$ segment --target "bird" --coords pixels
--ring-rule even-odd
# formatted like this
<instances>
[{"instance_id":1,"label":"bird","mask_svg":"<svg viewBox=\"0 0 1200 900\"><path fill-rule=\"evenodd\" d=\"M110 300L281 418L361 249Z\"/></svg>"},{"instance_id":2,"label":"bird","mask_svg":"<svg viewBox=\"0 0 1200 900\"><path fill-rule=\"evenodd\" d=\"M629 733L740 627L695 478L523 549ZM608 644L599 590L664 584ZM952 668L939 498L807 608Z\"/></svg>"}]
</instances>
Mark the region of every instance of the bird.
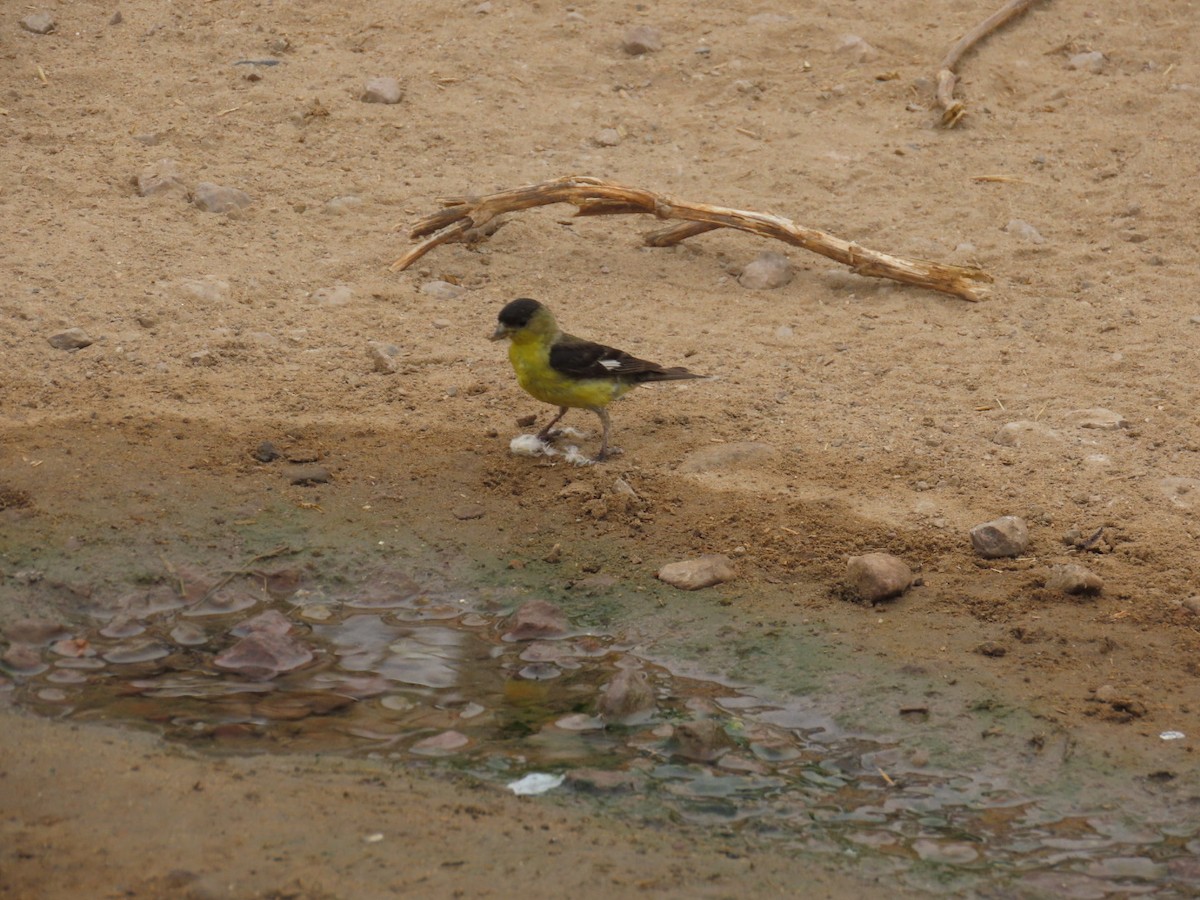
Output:
<instances>
[{"instance_id":1,"label":"bird","mask_svg":"<svg viewBox=\"0 0 1200 900\"><path fill-rule=\"evenodd\" d=\"M589 409L600 418L603 430L600 449L593 461L600 462L618 450L609 447L611 424L607 406L637 385L652 382L706 378L683 367L667 367L635 357L615 348L576 337L561 331L551 311L538 300L519 297L505 305L498 314L498 323L490 340L510 340L508 355L521 387L534 398L559 407L558 414L536 435L543 441L552 438L553 428L571 408Z\"/></svg>"}]
</instances>

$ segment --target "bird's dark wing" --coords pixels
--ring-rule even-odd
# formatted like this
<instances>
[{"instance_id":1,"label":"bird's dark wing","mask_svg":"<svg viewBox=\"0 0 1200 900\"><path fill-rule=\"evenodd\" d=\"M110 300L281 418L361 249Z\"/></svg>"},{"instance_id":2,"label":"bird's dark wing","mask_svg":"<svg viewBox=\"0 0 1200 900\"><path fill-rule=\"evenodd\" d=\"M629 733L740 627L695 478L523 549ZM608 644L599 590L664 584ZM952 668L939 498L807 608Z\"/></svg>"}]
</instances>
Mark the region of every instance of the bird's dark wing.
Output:
<instances>
[{"instance_id":1,"label":"bird's dark wing","mask_svg":"<svg viewBox=\"0 0 1200 900\"><path fill-rule=\"evenodd\" d=\"M630 377L636 380L651 380L666 373L661 365L640 359L618 349L563 334L551 347L549 357L550 366L557 372L568 377L583 379L610 379L618 377Z\"/></svg>"}]
</instances>

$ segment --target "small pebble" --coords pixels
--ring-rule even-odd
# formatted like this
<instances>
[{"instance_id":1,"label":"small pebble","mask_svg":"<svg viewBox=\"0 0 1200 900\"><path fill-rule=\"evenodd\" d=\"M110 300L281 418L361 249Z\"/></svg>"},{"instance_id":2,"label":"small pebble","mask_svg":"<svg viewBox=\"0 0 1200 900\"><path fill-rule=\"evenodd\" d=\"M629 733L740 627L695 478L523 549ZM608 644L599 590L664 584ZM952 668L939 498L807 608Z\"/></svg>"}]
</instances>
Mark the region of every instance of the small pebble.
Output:
<instances>
[{"instance_id":1,"label":"small pebble","mask_svg":"<svg viewBox=\"0 0 1200 900\"><path fill-rule=\"evenodd\" d=\"M486 509L482 505L474 503L469 503L458 506L452 511L452 515L457 519L462 521L480 519L485 515Z\"/></svg>"},{"instance_id":2,"label":"small pebble","mask_svg":"<svg viewBox=\"0 0 1200 900\"><path fill-rule=\"evenodd\" d=\"M383 374L394 374L398 368L397 358L400 352L399 347L391 343L376 341L369 341L367 347L367 356L371 361L375 372Z\"/></svg>"},{"instance_id":3,"label":"small pebble","mask_svg":"<svg viewBox=\"0 0 1200 900\"><path fill-rule=\"evenodd\" d=\"M1113 430L1128 427L1128 422L1122 415L1106 408L1077 409L1067 414L1066 418L1068 423L1080 428L1103 430Z\"/></svg>"},{"instance_id":4,"label":"small pebble","mask_svg":"<svg viewBox=\"0 0 1200 900\"><path fill-rule=\"evenodd\" d=\"M392 77L380 77L367 80L361 98L362 102L392 105L400 103L403 98L404 93L399 81Z\"/></svg>"},{"instance_id":5,"label":"small pebble","mask_svg":"<svg viewBox=\"0 0 1200 900\"><path fill-rule=\"evenodd\" d=\"M569 633L569 622L565 613L557 606L547 601L534 599L526 602L509 618L504 639L511 641L520 641L561 637Z\"/></svg>"},{"instance_id":6,"label":"small pebble","mask_svg":"<svg viewBox=\"0 0 1200 900\"><path fill-rule=\"evenodd\" d=\"M1058 432L1043 423L1030 420L1019 420L1004 424L992 438L993 442L1001 446L1019 448L1027 444L1043 442L1060 438Z\"/></svg>"},{"instance_id":7,"label":"small pebble","mask_svg":"<svg viewBox=\"0 0 1200 900\"><path fill-rule=\"evenodd\" d=\"M328 483L333 479L329 470L323 466L311 465L295 466L288 470L287 476L291 485L308 485Z\"/></svg>"},{"instance_id":8,"label":"small pebble","mask_svg":"<svg viewBox=\"0 0 1200 900\"><path fill-rule=\"evenodd\" d=\"M1046 243L1045 239L1035 227L1027 222L1019 219L1011 219L1004 227L1003 231L1021 238L1031 243L1040 245Z\"/></svg>"},{"instance_id":9,"label":"small pebble","mask_svg":"<svg viewBox=\"0 0 1200 900\"><path fill-rule=\"evenodd\" d=\"M854 34L847 34L842 36L837 47L837 52L848 57L856 63L870 62L878 57L878 51L862 37Z\"/></svg>"},{"instance_id":10,"label":"small pebble","mask_svg":"<svg viewBox=\"0 0 1200 900\"><path fill-rule=\"evenodd\" d=\"M47 337L50 345L56 349L72 351L81 349L91 345L94 341L82 328L74 327Z\"/></svg>"},{"instance_id":11,"label":"small pebble","mask_svg":"<svg viewBox=\"0 0 1200 900\"><path fill-rule=\"evenodd\" d=\"M737 576L729 556L714 554L663 565L656 576L666 583L683 590L697 590L734 580Z\"/></svg>"},{"instance_id":12,"label":"small pebble","mask_svg":"<svg viewBox=\"0 0 1200 900\"><path fill-rule=\"evenodd\" d=\"M913 584L913 573L909 566L902 560L892 555L884 553L870 553L862 556L855 556L850 558L847 569L847 583L860 599L871 604L899 596Z\"/></svg>"},{"instance_id":13,"label":"small pebble","mask_svg":"<svg viewBox=\"0 0 1200 900\"><path fill-rule=\"evenodd\" d=\"M595 145L601 147L614 147L619 145L623 139L620 134L615 128L605 128L596 133L593 137L592 140Z\"/></svg>"},{"instance_id":14,"label":"small pebble","mask_svg":"<svg viewBox=\"0 0 1200 900\"><path fill-rule=\"evenodd\" d=\"M351 286L339 283L333 286L318 289L312 293L311 297L318 305L326 307L334 307L346 305L353 297L353 290Z\"/></svg>"},{"instance_id":15,"label":"small pebble","mask_svg":"<svg viewBox=\"0 0 1200 900\"><path fill-rule=\"evenodd\" d=\"M738 278L738 282L742 287L753 290L766 290L781 287L789 283L793 276L792 266L786 255L773 251L764 251L754 260L745 266Z\"/></svg>"},{"instance_id":16,"label":"small pebble","mask_svg":"<svg viewBox=\"0 0 1200 900\"><path fill-rule=\"evenodd\" d=\"M230 296L230 285L228 281L212 275L207 275L199 278L183 278L177 284L178 288L189 297L201 301L206 304L215 304L223 302Z\"/></svg>"},{"instance_id":17,"label":"small pebble","mask_svg":"<svg viewBox=\"0 0 1200 900\"><path fill-rule=\"evenodd\" d=\"M970 539L977 554L986 559L992 559L1018 556L1025 551L1029 543L1028 527L1021 518L1014 516L1004 516L995 520L977 525L970 530Z\"/></svg>"},{"instance_id":18,"label":"small pebble","mask_svg":"<svg viewBox=\"0 0 1200 900\"><path fill-rule=\"evenodd\" d=\"M975 647L975 652L985 656L996 658L1002 657L1007 654L1007 647L994 641L986 641Z\"/></svg>"},{"instance_id":19,"label":"small pebble","mask_svg":"<svg viewBox=\"0 0 1200 900\"><path fill-rule=\"evenodd\" d=\"M333 197L324 204L323 209L325 213L335 215L340 215L357 209L362 206L362 202L361 198L351 195Z\"/></svg>"},{"instance_id":20,"label":"small pebble","mask_svg":"<svg viewBox=\"0 0 1200 900\"><path fill-rule=\"evenodd\" d=\"M632 56L638 56L659 51L663 46L661 33L658 29L643 25L631 28L625 35L621 47L624 52Z\"/></svg>"},{"instance_id":21,"label":"small pebble","mask_svg":"<svg viewBox=\"0 0 1200 900\"><path fill-rule=\"evenodd\" d=\"M239 189L215 184L211 182L202 182L197 184L192 196L192 202L197 208L207 212L225 214L238 211L247 207L252 203L251 197Z\"/></svg>"},{"instance_id":22,"label":"small pebble","mask_svg":"<svg viewBox=\"0 0 1200 900\"><path fill-rule=\"evenodd\" d=\"M1103 588L1103 580L1096 574L1082 565L1072 563L1053 567L1050 572L1045 585L1048 590L1060 591L1067 594L1076 595L1092 595L1099 594Z\"/></svg>"},{"instance_id":23,"label":"small pebble","mask_svg":"<svg viewBox=\"0 0 1200 900\"><path fill-rule=\"evenodd\" d=\"M56 22L51 12L44 10L40 10L23 17L20 21L20 26L25 30L34 34L45 35L53 32L56 28Z\"/></svg>"},{"instance_id":24,"label":"small pebble","mask_svg":"<svg viewBox=\"0 0 1200 900\"><path fill-rule=\"evenodd\" d=\"M145 167L139 174L136 181L138 194L143 197L150 196L172 191L186 192L187 188L182 178L178 163L174 159L163 158Z\"/></svg>"},{"instance_id":25,"label":"small pebble","mask_svg":"<svg viewBox=\"0 0 1200 900\"><path fill-rule=\"evenodd\" d=\"M1096 74L1103 72L1107 60L1104 54L1098 50L1076 54L1070 57L1067 64L1069 69L1086 71Z\"/></svg>"},{"instance_id":26,"label":"small pebble","mask_svg":"<svg viewBox=\"0 0 1200 900\"><path fill-rule=\"evenodd\" d=\"M421 292L437 300L452 300L462 296L466 289L461 286L449 282L438 280L428 282L421 287Z\"/></svg>"},{"instance_id":27,"label":"small pebble","mask_svg":"<svg viewBox=\"0 0 1200 900\"><path fill-rule=\"evenodd\" d=\"M262 441L252 454L253 458L262 463L269 463L281 458L282 454L272 442L268 441Z\"/></svg>"}]
</instances>

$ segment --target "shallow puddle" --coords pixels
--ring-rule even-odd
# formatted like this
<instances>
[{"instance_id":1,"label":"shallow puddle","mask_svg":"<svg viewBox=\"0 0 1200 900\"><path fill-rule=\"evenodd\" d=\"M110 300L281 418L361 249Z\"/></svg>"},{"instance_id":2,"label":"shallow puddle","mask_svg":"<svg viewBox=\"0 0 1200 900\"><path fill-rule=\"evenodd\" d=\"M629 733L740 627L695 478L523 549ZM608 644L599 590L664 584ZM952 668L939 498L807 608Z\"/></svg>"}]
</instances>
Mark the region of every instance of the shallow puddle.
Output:
<instances>
[{"instance_id":1,"label":"shallow puddle","mask_svg":"<svg viewBox=\"0 0 1200 900\"><path fill-rule=\"evenodd\" d=\"M638 657L617 635L584 631L543 620L517 624L468 591L419 584L403 572L372 572L353 587L313 583L301 571L280 568L208 582L179 572L98 612L96 629L87 633L44 635L7 659L18 703L47 716L154 726L171 739L224 752L340 752L424 765L448 765L491 781L509 783L534 771L566 774L565 786L644 816L760 835L934 892L1003 885L1018 895L1088 898L1123 896L1185 897L1200 894L1200 827L1195 820L1126 822L1119 811L1072 811L1020 793L1006 775L932 768L920 751L844 732L801 696L783 702L751 687L686 674L672 663Z\"/></svg>"}]
</instances>

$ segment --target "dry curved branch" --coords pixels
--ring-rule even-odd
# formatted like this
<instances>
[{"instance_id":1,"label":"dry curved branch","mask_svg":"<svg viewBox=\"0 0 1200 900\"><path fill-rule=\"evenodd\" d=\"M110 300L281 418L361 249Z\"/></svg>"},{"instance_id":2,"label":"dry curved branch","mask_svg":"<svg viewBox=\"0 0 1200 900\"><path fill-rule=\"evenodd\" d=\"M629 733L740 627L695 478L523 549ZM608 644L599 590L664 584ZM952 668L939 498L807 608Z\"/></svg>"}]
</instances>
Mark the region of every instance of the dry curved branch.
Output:
<instances>
[{"instance_id":1,"label":"dry curved branch","mask_svg":"<svg viewBox=\"0 0 1200 900\"><path fill-rule=\"evenodd\" d=\"M993 278L979 268L957 266L882 253L774 215L676 200L657 193L587 176L570 176L478 197L443 199L443 209L419 220L409 231L412 238L426 238L391 264L393 272L405 269L434 248L482 226L504 213L562 202L573 204L581 216L625 214L643 214L684 221L646 235L645 244L664 247L713 229L726 227L776 239L827 257L850 267L857 274L917 285L972 301L979 300L988 290L982 286Z\"/></svg>"},{"instance_id":2,"label":"dry curved branch","mask_svg":"<svg viewBox=\"0 0 1200 900\"><path fill-rule=\"evenodd\" d=\"M956 126L966 112L965 103L961 100L955 100L953 94L958 81L957 70L962 57L979 42L1012 20L1023 14L1039 0L1010 0L1004 6L963 35L947 54L938 69L936 95L938 104L942 109L941 124L948 128Z\"/></svg>"}]
</instances>

